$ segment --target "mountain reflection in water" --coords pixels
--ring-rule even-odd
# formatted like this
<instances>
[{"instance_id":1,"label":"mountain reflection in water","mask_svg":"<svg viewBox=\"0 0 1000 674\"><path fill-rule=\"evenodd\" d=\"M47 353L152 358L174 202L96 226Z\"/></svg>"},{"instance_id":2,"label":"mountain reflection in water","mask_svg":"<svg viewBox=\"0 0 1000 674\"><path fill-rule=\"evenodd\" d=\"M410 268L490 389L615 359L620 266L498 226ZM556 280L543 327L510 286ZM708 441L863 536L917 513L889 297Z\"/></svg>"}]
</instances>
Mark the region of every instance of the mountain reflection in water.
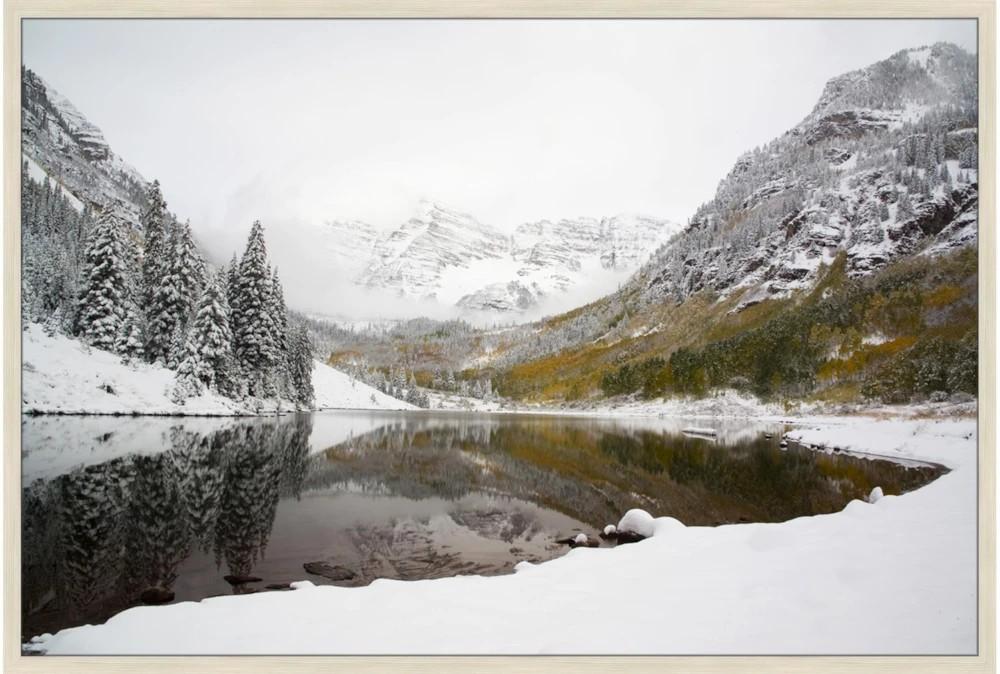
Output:
<instances>
[{"instance_id":1,"label":"mountain reflection in water","mask_svg":"<svg viewBox=\"0 0 1000 674\"><path fill-rule=\"evenodd\" d=\"M253 592L307 578L316 583L362 585L376 578L421 579L466 573L503 574L521 560L542 561L566 552L555 540L583 531L592 536L634 506L693 525L782 520L838 510L878 485L889 495L917 488L941 474L938 466L904 466L890 462L777 446L782 427L741 424L720 429L719 441L679 434L679 421L594 419L581 417L428 413L328 412L263 419L36 417L23 419L22 637L104 619L134 604L149 587L174 593L173 601L196 600L220 594ZM325 564L327 576L309 574L302 566L310 561ZM225 576L256 576L262 580L231 585Z\"/></svg>"}]
</instances>

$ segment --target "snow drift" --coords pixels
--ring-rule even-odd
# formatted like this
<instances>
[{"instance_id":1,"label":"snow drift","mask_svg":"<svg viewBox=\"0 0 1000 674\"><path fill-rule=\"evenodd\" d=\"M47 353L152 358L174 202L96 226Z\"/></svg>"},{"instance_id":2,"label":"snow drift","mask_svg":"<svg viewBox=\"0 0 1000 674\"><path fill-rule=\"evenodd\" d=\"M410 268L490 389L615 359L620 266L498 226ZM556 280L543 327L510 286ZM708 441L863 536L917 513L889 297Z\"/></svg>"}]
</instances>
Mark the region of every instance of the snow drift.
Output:
<instances>
[{"instance_id":1,"label":"snow drift","mask_svg":"<svg viewBox=\"0 0 1000 674\"><path fill-rule=\"evenodd\" d=\"M259 404L238 402L209 391L178 405L170 397L176 382L176 373L158 365L141 362L126 363L116 354L89 347L74 339L61 335L48 335L40 324L30 324L22 332L22 413L149 415L237 415L276 411L280 401L263 401ZM415 409L412 405L388 396L340 371L315 360L312 374L316 409ZM285 402L280 408L287 410L293 407Z\"/></svg>"}]
</instances>

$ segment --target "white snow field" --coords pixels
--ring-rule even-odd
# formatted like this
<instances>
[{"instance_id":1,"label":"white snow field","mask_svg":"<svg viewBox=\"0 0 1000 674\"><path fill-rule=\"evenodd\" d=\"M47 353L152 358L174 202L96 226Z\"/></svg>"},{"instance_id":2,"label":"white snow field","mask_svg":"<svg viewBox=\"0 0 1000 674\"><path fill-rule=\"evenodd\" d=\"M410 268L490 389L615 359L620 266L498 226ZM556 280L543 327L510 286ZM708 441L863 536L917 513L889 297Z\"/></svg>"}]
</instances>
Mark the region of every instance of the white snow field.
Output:
<instances>
[{"instance_id":1,"label":"white snow field","mask_svg":"<svg viewBox=\"0 0 1000 674\"><path fill-rule=\"evenodd\" d=\"M857 499L837 514L800 518L779 524L743 524L714 527L686 527L670 517L649 520L635 511L628 518L652 529L651 539L615 548L575 548L563 557L539 565L519 564L515 574L497 577L466 576L410 582L379 580L364 588L319 587L304 581L295 590L128 609L101 626L83 626L36 638L31 648L53 654L444 654L973 654L977 648L977 428L974 420L839 418L805 420L789 437L811 444L942 463L953 470L927 486L903 496L886 496L871 504Z\"/></svg>"},{"instance_id":2,"label":"white snow field","mask_svg":"<svg viewBox=\"0 0 1000 674\"><path fill-rule=\"evenodd\" d=\"M237 402L209 391L180 405L170 400L176 373L163 367L141 362L127 364L116 354L88 347L79 341L62 335L48 335L40 324L29 324L22 331L22 413L204 415L237 415L273 411L277 406L276 401L259 401L253 405ZM340 371L315 360L313 372L315 406L319 409L416 409L412 405L388 396ZM281 407L287 411L294 406L286 402Z\"/></svg>"}]
</instances>

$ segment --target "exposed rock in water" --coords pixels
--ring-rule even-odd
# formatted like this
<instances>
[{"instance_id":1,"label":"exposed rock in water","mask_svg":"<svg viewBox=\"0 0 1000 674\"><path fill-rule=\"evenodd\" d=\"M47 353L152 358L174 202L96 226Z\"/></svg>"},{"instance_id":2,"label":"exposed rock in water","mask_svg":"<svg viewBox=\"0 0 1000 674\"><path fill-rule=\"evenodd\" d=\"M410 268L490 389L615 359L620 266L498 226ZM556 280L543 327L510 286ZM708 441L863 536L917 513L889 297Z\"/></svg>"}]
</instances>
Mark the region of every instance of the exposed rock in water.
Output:
<instances>
[{"instance_id":1,"label":"exposed rock in water","mask_svg":"<svg viewBox=\"0 0 1000 674\"><path fill-rule=\"evenodd\" d=\"M140 601L145 604L150 605L157 605L169 603L174 600L175 594L174 592L165 588L158 586L146 588L140 595Z\"/></svg>"},{"instance_id":2,"label":"exposed rock in water","mask_svg":"<svg viewBox=\"0 0 1000 674\"><path fill-rule=\"evenodd\" d=\"M247 584L248 583L259 582L262 580L260 577L244 575L227 575L223 577L229 584L234 586Z\"/></svg>"},{"instance_id":3,"label":"exposed rock in water","mask_svg":"<svg viewBox=\"0 0 1000 674\"><path fill-rule=\"evenodd\" d=\"M585 533L579 533L574 536L561 539L558 539L556 542L573 548L578 547L599 547L600 543L598 540L589 538Z\"/></svg>"},{"instance_id":4,"label":"exposed rock in water","mask_svg":"<svg viewBox=\"0 0 1000 674\"><path fill-rule=\"evenodd\" d=\"M622 544L635 543L644 540L646 537L638 533L631 531L618 531L616 539L618 544Z\"/></svg>"},{"instance_id":5,"label":"exposed rock in water","mask_svg":"<svg viewBox=\"0 0 1000 674\"><path fill-rule=\"evenodd\" d=\"M333 581L339 581L350 580L356 577L356 573L342 566L336 565L321 561L311 562L303 564L303 567L308 573L321 576Z\"/></svg>"}]
</instances>

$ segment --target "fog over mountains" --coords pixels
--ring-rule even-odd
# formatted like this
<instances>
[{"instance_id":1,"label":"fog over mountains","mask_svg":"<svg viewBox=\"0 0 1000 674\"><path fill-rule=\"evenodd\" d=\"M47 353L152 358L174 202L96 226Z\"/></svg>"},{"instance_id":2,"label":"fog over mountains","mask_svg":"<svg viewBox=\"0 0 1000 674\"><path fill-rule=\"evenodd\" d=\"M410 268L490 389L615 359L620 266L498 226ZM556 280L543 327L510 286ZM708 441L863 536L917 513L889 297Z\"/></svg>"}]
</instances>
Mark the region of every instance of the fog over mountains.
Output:
<instances>
[{"instance_id":1,"label":"fog over mountains","mask_svg":"<svg viewBox=\"0 0 1000 674\"><path fill-rule=\"evenodd\" d=\"M524 223L509 236L469 215L429 201L422 201L418 213L397 228L384 233L360 221L334 221L328 224L325 245L336 264L350 273L355 283L368 289L388 291L403 297L435 300L473 312L507 314L528 311L539 303L594 283L595 277L620 282L647 260L650 254L680 229L675 223L650 217L623 215L601 218L580 218ZM615 289L605 285L604 292Z\"/></svg>"},{"instance_id":2,"label":"fog over mountains","mask_svg":"<svg viewBox=\"0 0 1000 674\"><path fill-rule=\"evenodd\" d=\"M686 228L662 218L625 214L526 222L508 232L439 202L422 200L411 217L392 229L378 228L360 221L335 219L314 225L307 240L284 242L302 254L302 266L289 272L316 276L316 304L300 308L348 319L422 315L435 317L466 316L481 320L518 321L569 310L626 285L637 288L646 303L669 297L679 301L703 289L742 294L740 308L812 286L822 265L829 265L840 250L846 252L851 275L865 274L920 248L931 254L975 241L977 192L974 152L977 139L975 58L953 44L940 44L902 51L877 64L831 79L808 117L777 139L742 156L721 182L714 198L697 209ZM136 228L149 181L114 152L96 126L34 72L23 71L23 148L31 176L50 178L79 204L110 207Z\"/></svg>"},{"instance_id":3,"label":"fog over mountains","mask_svg":"<svg viewBox=\"0 0 1000 674\"><path fill-rule=\"evenodd\" d=\"M356 291L375 303L420 300L423 311L437 316L462 315L484 321L520 319L543 307L548 312L567 310L615 289L680 228L669 220L637 215L582 217L524 223L509 235L471 215L423 199L410 219L387 232L360 221L333 220L315 231L321 240L297 243L303 249L310 249L309 264L321 279L328 273L355 286ZM149 181L113 151L98 128L32 70L23 71L23 146L30 174L38 180L47 176L82 205L109 207L137 229ZM377 318L378 313L355 314L356 302L336 315L336 319Z\"/></svg>"}]
</instances>

